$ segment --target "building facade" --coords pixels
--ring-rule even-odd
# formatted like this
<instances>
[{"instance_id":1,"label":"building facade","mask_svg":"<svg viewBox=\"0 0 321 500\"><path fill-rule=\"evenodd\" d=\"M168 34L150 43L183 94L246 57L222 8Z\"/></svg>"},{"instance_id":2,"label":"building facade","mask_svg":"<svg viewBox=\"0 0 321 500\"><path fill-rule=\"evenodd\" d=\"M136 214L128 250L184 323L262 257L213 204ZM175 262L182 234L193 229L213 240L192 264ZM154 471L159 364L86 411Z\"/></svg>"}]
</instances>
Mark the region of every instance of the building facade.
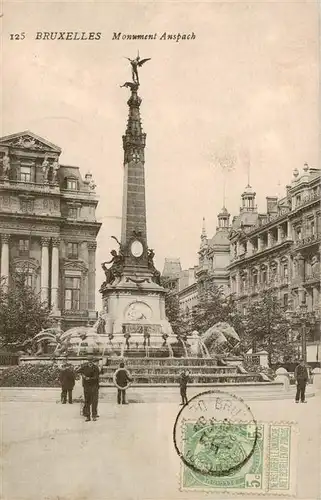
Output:
<instances>
[{"instance_id":1,"label":"building facade","mask_svg":"<svg viewBox=\"0 0 321 500\"><path fill-rule=\"evenodd\" d=\"M215 233L212 238L208 239L206 234L205 219L203 219L203 225L199 253L199 263L196 272L196 277L198 285L199 296L206 291L207 286L211 285L221 289L224 295L228 294L229 288L229 273L227 269L230 262L230 243L229 239L230 225L230 215L224 206L218 216L218 225Z\"/></svg>"},{"instance_id":2,"label":"building facade","mask_svg":"<svg viewBox=\"0 0 321 500\"><path fill-rule=\"evenodd\" d=\"M320 170L312 168L305 164L302 172L295 170L291 184L286 187L286 196L279 200L275 197L267 197L267 208L264 214L258 213L255 201L255 193L249 185L242 195L242 204L239 215L234 218L230 235L231 264L227 267L230 274L230 291L238 302L241 311L245 313L249 303L267 289L275 289L283 307L290 315L296 312L302 305L306 305L308 312L316 318L310 338L312 343L320 342L320 245L321 227L320 204Z\"/></svg>"},{"instance_id":3,"label":"building facade","mask_svg":"<svg viewBox=\"0 0 321 500\"><path fill-rule=\"evenodd\" d=\"M60 164L61 148L28 131L0 138L0 227L1 249L0 273L10 287L13 273L25 272L30 285L50 307L52 316L61 322L61 327L65 330L73 326L84 325L96 319L95 298L95 270L96 240L101 224L96 221L95 213L98 202L91 173L82 178L78 167Z\"/></svg>"},{"instance_id":4,"label":"building facade","mask_svg":"<svg viewBox=\"0 0 321 500\"><path fill-rule=\"evenodd\" d=\"M201 296L205 293L208 286L215 286L221 289L224 294L228 294L229 288L229 272L227 268L230 262L230 243L229 239L230 223L229 224L230 215L224 206L218 216L218 225L215 233L212 238L207 238L205 223L205 219L203 219L200 248L198 253L199 257L198 265L188 269L182 270L180 259L172 259L166 258L162 275L165 280L165 286L173 293L177 293L181 312L186 315L190 313L194 306L198 304Z\"/></svg>"}]
</instances>

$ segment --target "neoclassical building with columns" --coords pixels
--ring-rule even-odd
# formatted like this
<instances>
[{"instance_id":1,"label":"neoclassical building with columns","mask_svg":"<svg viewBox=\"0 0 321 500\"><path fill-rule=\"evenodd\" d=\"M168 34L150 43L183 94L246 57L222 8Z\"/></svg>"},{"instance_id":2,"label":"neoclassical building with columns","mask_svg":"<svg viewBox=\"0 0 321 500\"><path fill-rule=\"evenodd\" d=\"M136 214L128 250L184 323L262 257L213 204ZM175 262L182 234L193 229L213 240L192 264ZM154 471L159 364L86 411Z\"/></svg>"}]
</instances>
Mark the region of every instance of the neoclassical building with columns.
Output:
<instances>
[{"instance_id":1,"label":"neoclassical building with columns","mask_svg":"<svg viewBox=\"0 0 321 500\"><path fill-rule=\"evenodd\" d=\"M96 320L95 296L96 240L101 224L97 222L95 214L98 201L92 176L88 173L82 178L78 167L60 164L61 149L57 146L29 131L0 138L0 234L1 244L0 273L10 287L13 273L26 272L28 283L50 307L52 316L61 321L61 325L64 330L74 326L85 325Z\"/></svg>"}]
</instances>

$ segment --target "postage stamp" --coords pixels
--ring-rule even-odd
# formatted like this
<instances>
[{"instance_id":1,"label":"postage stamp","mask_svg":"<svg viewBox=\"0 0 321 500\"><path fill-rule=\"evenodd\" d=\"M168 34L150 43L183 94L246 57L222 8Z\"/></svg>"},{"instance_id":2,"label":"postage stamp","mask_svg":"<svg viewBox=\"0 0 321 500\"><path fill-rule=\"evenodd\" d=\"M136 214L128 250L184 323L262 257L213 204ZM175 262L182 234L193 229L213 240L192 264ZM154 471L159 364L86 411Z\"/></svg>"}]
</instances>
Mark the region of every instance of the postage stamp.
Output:
<instances>
[{"instance_id":1,"label":"postage stamp","mask_svg":"<svg viewBox=\"0 0 321 500\"><path fill-rule=\"evenodd\" d=\"M220 475L208 473L209 470L223 470L237 462L241 462L243 457L247 456L255 435L253 426L242 423L227 424L223 422L206 423L201 429L197 421L185 421L182 427L182 437L184 453L196 467L191 467L181 461L181 490L190 490L226 493L267 494L293 496L296 490L296 475L295 471L297 439L295 424L291 423L257 423L257 438L253 453L243 466L224 475Z\"/></svg>"},{"instance_id":2,"label":"postage stamp","mask_svg":"<svg viewBox=\"0 0 321 500\"><path fill-rule=\"evenodd\" d=\"M296 424L291 422L257 422L251 409L242 398L230 393L218 390L211 390L199 394L191 399L178 413L173 430L174 447L181 460L180 489L223 493L265 494L289 496L296 495L296 460L298 432Z\"/></svg>"},{"instance_id":3,"label":"postage stamp","mask_svg":"<svg viewBox=\"0 0 321 500\"><path fill-rule=\"evenodd\" d=\"M242 468L250 459L254 453L260 434L255 418L249 406L240 398L232 394L217 390L211 390L199 394L190 400L188 404L183 407L177 416L174 426L173 433L174 446L183 463L190 469L203 475L216 476L226 476Z\"/></svg>"}]
</instances>

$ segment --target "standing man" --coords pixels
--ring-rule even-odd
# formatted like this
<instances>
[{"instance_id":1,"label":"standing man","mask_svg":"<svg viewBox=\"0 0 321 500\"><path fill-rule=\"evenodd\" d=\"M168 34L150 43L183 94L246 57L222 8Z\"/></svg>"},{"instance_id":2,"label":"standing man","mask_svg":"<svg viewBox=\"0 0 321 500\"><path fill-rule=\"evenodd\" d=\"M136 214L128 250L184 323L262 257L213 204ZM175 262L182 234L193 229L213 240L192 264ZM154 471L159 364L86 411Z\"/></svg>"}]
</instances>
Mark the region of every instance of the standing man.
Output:
<instances>
[{"instance_id":1,"label":"standing man","mask_svg":"<svg viewBox=\"0 0 321 500\"><path fill-rule=\"evenodd\" d=\"M98 417L97 411L98 403L99 381L99 368L94 362L93 356L89 356L86 363L82 365L79 371L82 375L84 395L84 399L85 401L84 405L83 414L86 418L85 421L91 421L91 415L94 422Z\"/></svg>"},{"instance_id":2,"label":"standing man","mask_svg":"<svg viewBox=\"0 0 321 500\"><path fill-rule=\"evenodd\" d=\"M305 393L306 387L309 377L308 370L306 366L304 359L300 359L299 364L296 368L294 373L294 377L297 385L297 389L296 393L295 402L298 403L301 399L301 403L306 403L305 398Z\"/></svg>"},{"instance_id":3,"label":"standing man","mask_svg":"<svg viewBox=\"0 0 321 500\"><path fill-rule=\"evenodd\" d=\"M181 373L179 382L180 386L180 393L182 400L181 406L182 405L188 404L187 393L186 394L187 388L187 384L191 381L188 370L185 370Z\"/></svg>"},{"instance_id":4,"label":"standing man","mask_svg":"<svg viewBox=\"0 0 321 500\"><path fill-rule=\"evenodd\" d=\"M61 400L62 404L66 404L67 400L67 392L68 394L68 403L72 405L72 392L75 385L75 373L73 369L72 365L68 364L67 357L63 362L59 376L62 391L61 392Z\"/></svg>"},{"instance_id":5,"label":"standing man","mask_svg":"<svg viewBox=\"0 0 321 500\"><path fill-rule=\"evenodd\" d=\"M127 390L129 384L132 380L128 371L125 367L124 362L121 362L118 369L115 372L113 377L115 385L116 385L118 390L117 395L117 403L120 404L127 404L126 399L126 388Z\"/></svg>"}]
</instances>

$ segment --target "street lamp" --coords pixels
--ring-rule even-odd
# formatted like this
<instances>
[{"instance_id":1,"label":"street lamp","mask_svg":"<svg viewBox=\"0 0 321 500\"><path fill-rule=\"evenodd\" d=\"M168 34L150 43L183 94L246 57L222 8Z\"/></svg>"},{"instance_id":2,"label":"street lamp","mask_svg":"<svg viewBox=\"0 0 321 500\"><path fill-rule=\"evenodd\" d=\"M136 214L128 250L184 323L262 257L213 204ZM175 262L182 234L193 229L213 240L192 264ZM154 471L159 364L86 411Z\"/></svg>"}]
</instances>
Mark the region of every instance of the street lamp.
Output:
<instances>
[{"instance_id":1,"label":"street lamp","mask_svg":"<svg viewBox=\"0 0 321 500\"><path fill-rule=\"evenodd\" d=\"M292 316L292 324L297 327L301 332L301 357L307 362L307 328L315 325L316 318L314 312L308 312L307 304L303 301L297 309Z\"/></svg>"}]
</instances>

